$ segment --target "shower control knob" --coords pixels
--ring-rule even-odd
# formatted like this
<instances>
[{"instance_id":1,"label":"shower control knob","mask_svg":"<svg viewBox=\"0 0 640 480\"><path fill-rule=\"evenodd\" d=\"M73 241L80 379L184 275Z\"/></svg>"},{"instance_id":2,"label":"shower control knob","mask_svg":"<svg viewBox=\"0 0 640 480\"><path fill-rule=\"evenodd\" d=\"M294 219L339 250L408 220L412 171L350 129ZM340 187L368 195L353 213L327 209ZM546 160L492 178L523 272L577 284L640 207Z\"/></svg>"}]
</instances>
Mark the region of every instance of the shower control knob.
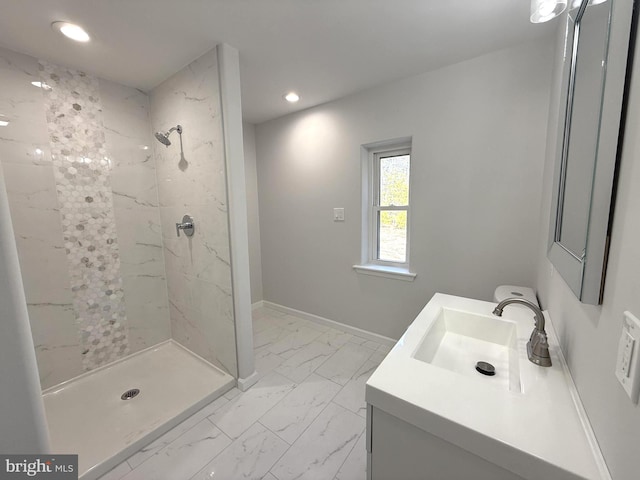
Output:
<instances>
[{"instance_id":1,"label":"shower control knob","mask_svg":"<svg viewBox=\"0 0 640 480\"><path fill-rule=\"evenodd\" d=\"M180 237L180 229L185 233L185 235L190 237L193 236L195 228L193 218L188 214L183 216L181 223L176 223L176 232L178 237Z\"/></svg>"}]
</instances>

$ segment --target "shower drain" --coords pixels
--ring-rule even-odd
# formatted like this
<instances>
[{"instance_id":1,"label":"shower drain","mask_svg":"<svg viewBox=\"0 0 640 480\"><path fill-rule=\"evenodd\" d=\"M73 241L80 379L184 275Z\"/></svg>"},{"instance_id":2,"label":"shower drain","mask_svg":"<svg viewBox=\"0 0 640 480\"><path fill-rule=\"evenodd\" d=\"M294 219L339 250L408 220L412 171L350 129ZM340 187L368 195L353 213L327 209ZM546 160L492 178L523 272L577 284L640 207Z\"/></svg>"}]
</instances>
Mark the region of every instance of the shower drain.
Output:
<instances>
[{"instance_id":1,"label":"shower drain","mask_svg":"<svg viewBox=\"0 0 640 480\"><path fill-rule=\"evenodd\" d=\"M122 401L123 400L129 400L135 397L140 393L140 389L132 389L125 391L121 396Z\"/></svg>"}]
</instances>

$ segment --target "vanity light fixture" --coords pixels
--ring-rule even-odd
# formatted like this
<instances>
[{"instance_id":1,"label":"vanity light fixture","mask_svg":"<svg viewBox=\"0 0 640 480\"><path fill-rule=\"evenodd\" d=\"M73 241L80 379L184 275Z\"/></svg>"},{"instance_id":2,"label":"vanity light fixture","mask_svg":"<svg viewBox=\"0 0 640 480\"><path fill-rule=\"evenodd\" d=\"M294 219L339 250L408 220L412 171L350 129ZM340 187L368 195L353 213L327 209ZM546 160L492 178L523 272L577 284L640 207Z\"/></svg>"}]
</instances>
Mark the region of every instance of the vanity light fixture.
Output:
<instances>
[{"instance_id":1,"label":"vanity light fixture","mask_svg":"<svg viewBox=\"0 0 640 480\"><path fill-rule=\"evenodd\" d=\"M67 22L61 21L57 21L52 23L52 28L60 32L67 37L75 41L84 43L89 41L90 37L86 31L81 27L77 25Z\"/></svg>"},{"instance_id":2,"label":"vanity light fixture","mask_svg":"<svg viewBox=\"0 0 640 480\"><path fill-rule=\"evenodd\" d=\"M299 101L300 98L298 94L294 92L290 92L286 94L285 93L284 98L285 100L291 103L295 103Z\"/></svg>"},{"instance_id":3,"label":"vanity light fixture","mask_svg":"<svg viewBox=\"0 0 640 480\"><path fill-rule=\"evenodd\" d=\"M533 23L543 23L553 19L562 13L567 8L567 0L531 0L531 12L530 21Z\"/></svg>"},{"instance_id":4,"label":"vanity light fixture","mask_svg":"<svg viewBox=\"0 0 640 480\"><path fill-rule=\"evenodd\" d=\"M48 91L52 89L52 87L46 83L44 82L36 81L32 81L31 84L36 87Z\"/></svg>"},{"instance_id":5,"label":"vanity light fixture","mask_svg":"<svg viewBox=\"0 0 640 480\"><path fill-rule=\"evenodd\" d=\"M572 0L571 7L571 9L578 8L579 8L582 2L582 0ZM605 2L609 0L589 0L588 5L588 6L597 5Z\"/></svg>"}]
</instances>

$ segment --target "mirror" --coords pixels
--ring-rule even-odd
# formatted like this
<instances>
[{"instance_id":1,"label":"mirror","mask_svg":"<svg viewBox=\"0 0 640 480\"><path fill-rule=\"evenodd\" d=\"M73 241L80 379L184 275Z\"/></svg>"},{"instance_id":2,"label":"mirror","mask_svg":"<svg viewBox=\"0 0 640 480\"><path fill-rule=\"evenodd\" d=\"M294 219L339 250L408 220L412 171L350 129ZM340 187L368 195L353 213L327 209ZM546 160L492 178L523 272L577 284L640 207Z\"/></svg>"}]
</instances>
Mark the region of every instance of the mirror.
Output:
<instances>
[{"instance_id":1,"label":"mirror","mask_svg":"<svg viewBox=\"0 0 640 480\"><path fill-rule=\"evenodd\" d=\"M612 202L615 170L621 137L621 123L633 4L633 0L579 0L573 2L567 17L564 55L561 123L562 130L558 143L548 256L556 268L579 299L584 303L601 304L608 249L608 231Z\"/></svg>"},{"instance_id":2,"label":"mirror","mask_svg":"<svg viewBox=\"0 0 640 480\"><path fill-rule=\"evenodd\" d=\"M598 135L600 125L601 101L605 72L604 66L608 43L609 19L612 2L607 1L601 4L575 9L568 14L574 24L572 72L570 72L569 91L573 93L568 97L567 108L567 118L571 120L565 126L566 150L563 154L566 164L563 174L564 178L563 201L558 204L557 240L576 256L582 257L586 248L586 239L589 209L591 201L592 173L595 166Z\"/></svg>"}]
</instances>

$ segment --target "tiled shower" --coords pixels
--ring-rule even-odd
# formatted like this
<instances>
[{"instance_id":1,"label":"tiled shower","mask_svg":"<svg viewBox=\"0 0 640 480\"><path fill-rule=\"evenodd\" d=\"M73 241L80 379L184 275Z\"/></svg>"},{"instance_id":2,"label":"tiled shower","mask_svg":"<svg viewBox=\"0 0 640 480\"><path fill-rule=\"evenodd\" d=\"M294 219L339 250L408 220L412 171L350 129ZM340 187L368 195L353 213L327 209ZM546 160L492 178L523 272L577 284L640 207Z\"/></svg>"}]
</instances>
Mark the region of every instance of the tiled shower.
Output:
<instances>
[{"instance_id":1,"label":"tiled shower","mask_svg":"<svg viewBox=\"0 0 640 480\"><path fill-rule=\"evenodd\" d=\"M0 49L0 109L12 122L0 132L0 164L4 173L42 390L64 387L60 384L166 341L174 341L232 377L238 376L231 267L227 189L217 50L211 50L148 93L12 51ZM179 123L183 126L183 139L167 147L154 140L153 131L165 131ZM196 236L176 236L176 225L185 213L194 216Z\"/></svg>"}]
</instances>

